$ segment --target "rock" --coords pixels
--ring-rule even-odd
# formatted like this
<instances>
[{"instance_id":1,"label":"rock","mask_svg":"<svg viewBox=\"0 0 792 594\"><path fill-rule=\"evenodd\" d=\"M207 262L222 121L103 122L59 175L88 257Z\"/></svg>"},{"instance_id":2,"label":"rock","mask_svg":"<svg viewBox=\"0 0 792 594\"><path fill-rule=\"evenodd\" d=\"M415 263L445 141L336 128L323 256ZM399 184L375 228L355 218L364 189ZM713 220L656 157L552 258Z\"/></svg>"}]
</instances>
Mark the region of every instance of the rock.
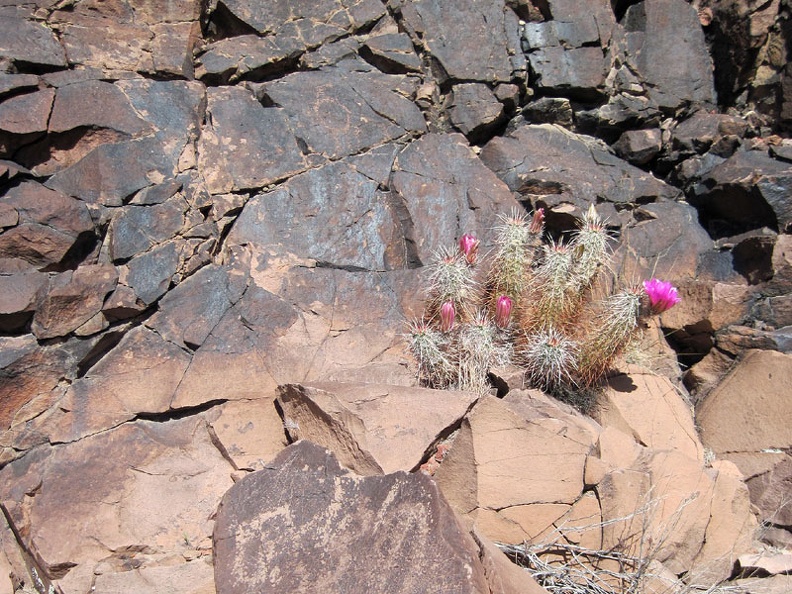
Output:
<instances>
[{"instance_id":1,"label":"rock","mask_svg":"<svg viewBox=\"0 0 792 594\"><path fill-rule=\"evenodd\" d=\"M427 134L404 149L397 157L391 182L391 189L396 200L404 205L406 212L400 211L408 253L413 262L427 264L433 261L441 247L448 246L465 232L482 237L490 236L489 230L497 225L498 215L507 215L518 205L505 185L477 158L461 135Z\"/></svg>"},{"instance_id":2,"label":"rock","mask_svg":"<svg viewBox=\"0 0 792 594\"><path fill-rule=\"evenodd\" d=\"M57 269L63 264L68 264L69 255L80 251L80 246L93 240L94 226L86 205L82 202L59 192L48 189L33 181L24 181L7 190L4 196L0 197L0 203L17 214L17 224L0 232L0 258L16 259L42 270Z\"/></svg>"},{"instance_id":3,"label":"rock","mask_svg":"<svg viewBox=\"0 0 792 594\"><path fill-rule=\"evenodd\" d=\"M4 97L5 95L15 93L22 90L35 90L39 83L38 76L30 74L20 74L0 73L0 97Z\"/></svg>"},{"instance_id":4,"label":"rock","mask_svg":"<svg viewBox=\"0 0 792 594\"><path fill-rule=\"evenodd\" d=\"M714 167L704 175L701 182L695 189L694 205L702 211L703 222L713 236L721 237L763 227L783 232L792 221L792 214L784 198L792 175L792 168L787 164L776 160L759 151L739 151L721 164Z\"/></svg>"},{"instance_id":5,"label":"rock","mask_svg":"<svg viewBox=\"0 0 792 594\"><path fill-rule=\"evenodd\" d=\"M360 50L360 56L386 74L404 74L421 71L421 59L417 54L410 39L406 34L398 33L385 33L385 34L373 36L366 40Z\"/></svg>"},{"instance_id":6,"label":"rock","mask_svg":"<svg viewBox=\"0 0 792 594\"><path fill-rule=\"evenodd\" d=\"M184 562L185 556L194 558L210 554L213 515L221 495L231 486L230 467L212 443L203 418L199 415L187 419L164 421L138 421L55 448L42 448L35 454L6 466L2 471L2 499L18 534L24 534L23 544L41 564L47 578L63 591L90 591L94 579L106 584L136 583L133 576L192 577L199 581L189 586L189 591L206 591L206 570ZM172 584L173 592L187 592L185 587ZM28 467L33 473L20 472ZM36 492L34 499L25 494ZM139 591L162 591L156 588Z\"/></svg>"},{"instance_id":7,"label":"rock","mask_svg":"<svg viewBox=\"0 0 792 594\"><path fill-rule=\"evenodd\" d=\"M321 384L301 385L290 384L279 388L278 404L283 413L291 440L305 439L332 450L344 466L359 474L365 475L416 470L433 445L453 429L476 400L476 395L472 393L432 390L421 388L367 384ZM409 419L400 416L398 411L410 410Z\"/></svg>"},{"instance_id":8,"label":"rock","mask_svg":"<svg viewBox=\"0 0 792 594\"><path fill-rule=\"evenodd\" d=\"M295 39L276 37L260 37L256 35L242 35L225 39L209 44L199 58L199 64L196 74L198 78L209 83L224 84L242 79L260 80L261 78L286 69L298 59L305 49L304 45Z\"/></svg>"},{"instance_id":9,"label":"rock","mask_svg":"<svg viewBox=\"0 0 792 594\"><path fill-rule=\"evenodd\" d=\"M624 132L613 146L613 148L617 155L635 165L644 165L648 163L658 155L662 147L661 131L656 128L651 129L639 130L629 130Z\"/></svg>"},{"instance_id":10,"label":"rock","mask_svg":"<svg viewBox=\"0 0 792 594\"><path fill-rule=\"evenodd\" d=\"M90 80L67 85L57 89L51 115L49 121L49 131L55 133L64 132L81 127L93 127L113 129L129 136L137 136L151 131L151 125L141 118L133 109L128 98L118 86L97 80ZM95 109L97 105L103 106L100 110Z\"/></svg>"},{"instance_id":11,"label":"rock","mask_svg":"<svg viewBox=\"0 0 792 594\"><path fill-rule=\"evenodd\" d=\"M585 137L573 134L557 125L522 125L505 136L493 138L481 151L481 160L515 192L527 199L537 200L550 209L565 205L572 205L581 212L600 199L615 203L628 203L675 197L677 193L675 189L610 154L607 148Z\"/></svg>"},{"instance_id":12,"label":"rock","mask_svg":"<svg viewBox=\"0 0 792 594\"><path fill-rule=\"evenodd\" d=\"M199 143L199 164L205 172L208 190L212 193L220 193L264 186L294 174L307 168L285 110L276 107L264 108L257 102L251 93L237 87L222 87L208 91L208 112L211 117L211 125L204 130Z\"/></svg>"},{"instance_id":13,"label":"rock","mask_svg":"<svg viewBox=\"0 0 792 594\"><path fill-rule=\"evenodd\" d=\"M139 206L127 205L113 218L109 230L109 249L110 255L114 262L123 262L175 236L181 230L185 223L185 214L189 205L180 197L175 197L163 203L149 206Z\"/></svg>"},{"instance_id":14,"label":"rock","mask_svg":"<svg viewBox=\"0 0 792 594\"><path fill-rule=\"evenodd\" d=\"M386 270L406 267L404 241L401 237L400 213L391 201L379 191L377 181L357 170L352 161L340 161L293 177L274 191L256 195L248 201L229 236L229 240L234 244L253 244L261 248L274 248L315 260L319 266L343 268L350 270ZM386 165L389 170L392 157L388 155ZM331 202L338 208L327 208Z\"/></svg>"},{"instance_id":15,"label":"rock","mask_svg":"<svg viewBox=\"0 0 792 594\"><path fill-rule=\"evenodd\" d=\"M265 102L281 106L288 115L296 137L301 140L303 153L310 155L316 153L321 157L333 159L360 153L389 141L424 132L426 125L418 107L405 97L415 92L417 86L412 78L396 75L385 75L364 63L353 61L348 70L336 67L310 72L297 72L257 87L257 96ZM304 88L313 88L314 92L308 98L304 93Z\"/></svg>"},{"instance_id":16,"label":"rock","mask_svg":"<svg viewBox=\"0 0 792 594\"><path fill-rule=\"evenodd\" d=\"M415 43L422 45L437 65L436 75L440 84L459 82L510 82L515 72L521 70L524 64L520 49L517 16L511 11L506 9L503 0L493 1L477 0L461 3L450 0L421 0L417 2L407 2L403 0L390 0L389 5L401 18L401 22Z\"/></svg>"},{"instance_id":17,"label":"rock","mask_svg":"<svg viewBox=\"0 0 792 594\"><path fill-rule=\"evenodd\" d=\"M468 138L472 143L484 137L495 127L501 123L504 113L503 106L497 99L491 90L486 85L473 83L455 85L452 89L451 99L448 106L449 116L452 124Z\"/></svg>"},{"instance_id":18,"label":"rock","mask_svg":"<svg viewBox=\"0 0 792 594\"><path fill-rule=\"evenodd\" d=\"M536 80L532 82L543 91L551 93L562 93L575 99L592 100L601 97L605 81L605 72L602 50L598 47L579 47L568 49L557 44L527 54L532 73ZM550 24L542 23L538 25Z\"/></svg>"},{"instance_id":19,"label":"rock","mask_svg":"<svg viewBox=\"0 0 792 594\"><path fill-rule=\"evenodd\" d=\"M75 330L101 311L105 296L115 288L118 277L116 270L112 265L82 265L74 271L62 272L51 279L46 295L41 301L33 317L31 328L34 335L40 340L66 335Z\"/></svg>"},{"instance_id":20,"label":"rock","mask_svg":"<svg viewBox=\"0 0 792 594\"><path fill-rule=\"evenodd\" d=\"M52 107L55 95L54 89L45 89L40 91L14 96L0 103L0 133L10 133L20 135L47 131L47 123Z\"/></svg>"},{"instance_id":21,"label":"rock","mask_svg":"<svg viewBox=\"0 0 792 594\"><path fill-rule=\"evenodd\" d=\"M151 185L157 185L177 175L181 154L197 135L202 115L200 106L203 101L203 87L200 83L184 81L154 81L142 79L118 83L137 112L145 114L154 131L151 135L117 143L101 144L76 163L58 172L47 181L46 186L80 198L88 203L109 206L120 206L136 192Z\"/></svg>"},{"instance_id":22,"label":"rock","mask_svg":"<svg viewBox=\"0 0 792 594\"><path fill-rule=\"evenodd\" d=\"M701 462L704 458L703 448L696 432L691 409L679 394L677 389L668 379L631 367L629 374L618 375L609 379L607 387L598 402L594 417L604 427L614 427L633 437L636 442L655 451L672 451Z\"/></svg>"},{"instance_id":23,"label":"rock","mask_svg":"<svg viewBox=\"0 0 792 594\"><path fill-rule=\"evenodd\" d=\"M715 93L711 62L697 14L694 8L681 0L663 0L659 2L640 2L628 8L614 37L620 61L637 73L643 88L652 102L664 111L671 112L681 106L692 104L715 105ZM668 68L668 64L674 64L675 68Z\"/></svg>"},{"instance_id":24,"label":"rock","mask_svg":"<svg viewBox=\"0 0 792 594\"><path fill-rule=\"evenodd\" d=\"M0 59L9 59L22 71L32 67L44 67L48 69L67 66L66 56L62 47L52 30L42 24L25 19L8 17L3 17L0 22Z\"/></svg>"},{"instance_id":25,"label":"rock","mask_svg":"<svg viewBox=\"0 0 792 594\"><path fill-rule=\"evenodd\" d=\"M741 555L738 560L738 568L739 574L743 577L749 577L756 576L763 577L769 575L788 575L792 574L792 553L781 553L772 554L762 553Z\"/></svg>"},{"instance_id":26,"label":"rock","mask_svg":"<svg viewBox=\"0 0 792 594\"><path fill-rule=\"evenodd\" d=\"M697 111L693 115L674 126L671 132L671 138L672 148L687 154L703 154L712 148L719 140L728 135L733 135L743 139L748 131L749 125L746 121L726 114L710 113L706 111Z\"/></svg>"},{"instance_id":27,"label":"rock","mask_svg":"<svg viewBox=\"0 0 792 594\"><path fill-rule=\"evenodd\" d=\"M39 291L47 284L47 275L36 271L27 271L8 275L0 275L0 332L7 333L16 333L25 328L30 321L36 308Z\"/></svg>"},{"instance_id":28,"label":"rock","mask_svg":"<svg viewBox=\"0 0 792 594\"><path fill-rule=\"evenodd\" d=\"M568 511L581 495L583 488L583 474L586 455L593 444L578 441L561 430L554 419L526 420L508 404L489 396L483 398L464 419L451 448L435 475L438 486L457 512L475 521L481 533L498 542L519 543L536 536ZM509 476L509 482L500 481L501 476ZM505 457L504 452L516 452Z\"/></svg>"},{"instance_id":29,"label":"rock","mask_svg":"<svg viewBox=\"0 0 792 594\"><path fill-rule=\"evenodd\" d=\"M169 592L182 592L182 585L189 585L190 591L194 594L215 594L215 589L213 568L211 563L204 557L170 566L158 566L137 568L125 571L101 573L97 575L93 586L96 591L107 592L135 592L141 594L153 594Z\"/></svg>"},{"instance_id":30,"label":"rock","mask_svg":"<svg viewBox=\"0 0 792 594\"><path fill-rule=\"evenodd\" d=\"M243 400L224 402L206 413L213 442L233 466L239 470L252 471L261 469L282 450L288 445L283 421L275 407L275 393L252 400Z\"/></svg>"},{"instance_id":31,"label":"rock","mask_svg":"<svg viewBox=\"0 0 792 594\"><path fill-rule=\"evenodd\" d=\"M739 587L745 588L756 594L782 594L788 591L792 584L792 576L786 575L777 575L770 578L752 578L736 580L733 582Z\"/></svg>"},{"instance_id":32,"label":"rock","mask_svg":"<svg viewBox=\"0 0 792 594\"><path fill-rule=\"evenodd\" d=\"M158 246L143 254L134 257L128 261L120 276L120 281L126 286L119 286L119 291L107 299L104 310L108 317L118 319L133 316L142 311L162 297L170 287L181 262L181 256L177 242L169 241L162 245Z\"/></svg>"},{"instance_id":33,"label":"rock","mask_svg":"<svg viewBox=\"0 0 792 594\"><path fill-rule=\"evenodd\" d=\"M792 445L792 428L784 421L791 414L789 400L786 396L786 387L792 379L792 356L770 351L750 351L734 368L727 378L703 400L697 411L697 419L704 443L717 454L736 452L756 452L769 448L785 448Z\"/></svg>"},{"instance_id":34,"label":"rock","mask_svg":"<svg viewBox=\"0 0 792 594\"><path fill-rule=\"evenodd\" d=\"M573 113L570 101L564 98L542 97L529 103L523 108L522 113L528 123L535 124L555 124L567 128L571 128L573 124Z\"/></svg>"},{"instance_id":35,"label":"rock","mask_svg":"<svg viewBox=\"0 0 792 594\"><path fill-rule=\"evenodd\" d=\"M431 478L421 474L396 473L382 476L359 477L342 468L328 450L302 440L283 451L263 470L252 474L235 484L224 497L218 512L214 534L215 574L218 594L270 590L286 593L366 590L373 593L424 592L446 590L463 593L485 592L489 589L474 541L463 529ZM300 555L289 555L284 552L300 550Z\"/></svg>"}]
</instances>

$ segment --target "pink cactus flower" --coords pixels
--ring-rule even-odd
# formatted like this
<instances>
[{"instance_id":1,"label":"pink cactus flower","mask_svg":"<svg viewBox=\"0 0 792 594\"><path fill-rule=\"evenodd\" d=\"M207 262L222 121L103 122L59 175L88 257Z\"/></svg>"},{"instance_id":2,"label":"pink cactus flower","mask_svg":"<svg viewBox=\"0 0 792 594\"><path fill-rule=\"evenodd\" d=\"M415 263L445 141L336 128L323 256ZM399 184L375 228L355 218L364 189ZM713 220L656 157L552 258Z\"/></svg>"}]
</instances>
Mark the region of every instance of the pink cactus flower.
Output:
<instances>
[{"instance_id":1,"label":"pink cactus flower","mask_svg":"<svg viewBox=\"0 0 792 594\"><path fill-rule=\"evenodd\" d=\"M478 249L480 241L471 234L463 234L459 240L459 246L460 250L465 256L467 263L471 265L475 264L477 257Z\"/></svg>"},{"instance_id":2,"label":"pink cactus flower","mask_svg":"<svg viewBox=\"0 0 792 594\"><path fill-rule=\"evenodd\" d=\"M643 281L643 285L650 302L651 310L653 314L659 314L668 310L681 301L681 298L678 296L677 289L669 282L664 281L654 278L647 281Z\"/></svg>"},{"instance_id":3,"label":"pink cactus flower","mask_svg":"<svg viewBox=\"0 0 792 594\"><path fill-rule=\"evenodd\" d=\"M441 307L440 312L441 324L440 328L442 332L448 332L453 329L455 318L455 310L453 301L449 300L444 303Z\"/></svg>"},{"instance_id":4,"label":"pink cactus flower","mask_svg":"<svg viewBox=\"0 0 792 594\"><path fill-rule=\"evenodd\" d=\"M498 298L496 305L495 322L498 327L505 328L509 325L512 306L512 301L507 295L503 295Z\"/></svg>"},{"instance_id":5,"label":"pink cactus flower","mask_svg":"<svg viewBox=\"0 0 792 594\"><path fill-rule=\"evenodd\" d=\"M543 208L539 208L534 212L531 223L529 227L530 233L535 234L541 233L543 229L544 225L545 214Z\"/></svg>"}]
</instances>

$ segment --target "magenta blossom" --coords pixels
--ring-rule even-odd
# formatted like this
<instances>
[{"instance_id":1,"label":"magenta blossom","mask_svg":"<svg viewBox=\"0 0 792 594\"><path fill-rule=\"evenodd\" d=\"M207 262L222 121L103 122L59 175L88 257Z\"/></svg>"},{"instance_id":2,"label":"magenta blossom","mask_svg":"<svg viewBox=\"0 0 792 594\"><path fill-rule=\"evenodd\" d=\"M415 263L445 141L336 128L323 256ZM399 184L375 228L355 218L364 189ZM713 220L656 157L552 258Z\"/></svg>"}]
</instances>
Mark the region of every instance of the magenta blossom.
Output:
<instances>
[{"instance_id":1,"label":"magenta blossom","mask_svg":"<svg viewBox=\"0 0 792 594\"><path fill-rule=\"evenodd\" d=\"M643 285L650 302L651 310L652 314L658 314L668 310L681 301L676 288L670 283L655 278L643 282Z\"/></svg>"},{"instance_id":2,"label":"magenta blossom","mask_svg":"<svg viewBox=\"0 0 792 594\"><path fill-rule=\"evenodd\" d=\"M480 241L471 234L465 234L459 238L459 246L460 250L465 256L467 263L471 265L475 264Z\"/></svg>"},{"instance_id":3,"label":"magenta blossom","mask_svg":"<svg viewBox=\"0 0 792 594\"><path fill-rule=\"evenodd\" d=\"M496 305L495 322L498 327L505 328L509 325L510 316L512 308L512 301L507 295L503 295L498 298Z\"/></svg>"},{"instance_id":4,"label":"magenta blossom","mask_svg":"<svg viewBox=\"0 0 792 594\"><path fill-rule=\"evenodd\" d=\"M447 332L451 331L454 325L455 317L455 310L453 301L449 300L444 303L441 307L440 312L441 324L440 328L442 332Z\"/></svg>"}]
</instances>

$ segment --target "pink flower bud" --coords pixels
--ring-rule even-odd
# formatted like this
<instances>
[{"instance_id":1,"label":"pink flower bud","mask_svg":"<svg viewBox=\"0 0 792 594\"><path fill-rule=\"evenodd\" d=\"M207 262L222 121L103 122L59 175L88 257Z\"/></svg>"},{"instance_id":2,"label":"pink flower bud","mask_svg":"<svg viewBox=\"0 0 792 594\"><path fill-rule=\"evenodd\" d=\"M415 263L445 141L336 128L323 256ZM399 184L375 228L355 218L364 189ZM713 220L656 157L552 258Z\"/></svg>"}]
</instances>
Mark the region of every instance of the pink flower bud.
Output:
<instances>
[{"instance_id":1,"label":"pink flower bud","mask_svg":"<svg viewBox=\"0 0 792 594\"><path fill-rule=\"evenodd\" d=\"M503 295L498 298L496 305L495 321L496 325L502 328L506 328L509 324L512 307L512 300L507 296Z\"/></svg>"},{"instance_id":2,"label":"pink flower bud","mask_svg":"<svg viewBox=\"0 0 792 594\"><path fill-rule=\"evenodd\" d=\"M471 234L465 234L459 238L459 246L460 250L465 256L467 263L471 265L475 264L480 241Z\"/></svg>"},{"instance_id":3,"label":"pink flower bud","mask_svg":"<svg viewBox=\"0 0 792 594\"><path fill-rule=\"evenodd\" d=\"M643 281L643 285L650 302L650 309L653 314L659 314L669 309L681 301L676 288L670 283L654 278L647 281Z\"/></svg>"},{"instance_id":4,"label":"pink flower bud","mask_svg":"<svg viewBox=\"0 0 792 594\"><path fill-rule=\"evenodd\" d=\"M531 223L529 227L529 232L533 234L538 234L542 232L544 226L544 222L545 216L543 208L539 208L534 212Z\"/></svg>"},{"instance_id":5,"label":"pink flower bud","mask_svg":"<svg viewBox=\"0 0 792 594\"><path fill-rule=\"evenodd\" d=\"M441 307L440 312L441 324L440 328L442 332L447 332L451 331L454 325L455 317L455 310L453 301L449 300L444 303Z\"/></svg>"}]
</instances>

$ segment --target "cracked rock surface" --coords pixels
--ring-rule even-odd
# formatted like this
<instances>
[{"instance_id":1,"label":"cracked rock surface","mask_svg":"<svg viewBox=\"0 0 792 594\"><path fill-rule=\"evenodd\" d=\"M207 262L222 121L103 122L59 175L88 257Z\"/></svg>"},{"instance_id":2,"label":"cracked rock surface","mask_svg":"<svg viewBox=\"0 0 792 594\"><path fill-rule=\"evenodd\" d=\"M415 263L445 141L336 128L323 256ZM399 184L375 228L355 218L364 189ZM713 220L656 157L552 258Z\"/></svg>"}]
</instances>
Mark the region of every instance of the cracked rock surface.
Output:
<instances>
[{"instance_id":1,"label":"cracked rock surface","mask_svg":"<svg viewBox=\"0 0 792 594\"><path fill-rule=\"evenodd\" d=\"M792 85L787 66L789 2L606 2L499 0L237 0L37 1L0 4L0 509L0 594L51 590L64 594L96 592L234 592L278 583L278 592L312 591L274 575L298 567L317 592L369 579L381 565L348 563L334 582L324 582L295 561L271 556L237 585L227 569L241 563L226 533L283 511L284 485L299 485L304 525L272 524L284 547L300 547L318 521L334 536L350 536L331 520L342 517L358 530L380 517L398 536L409 571L376 574L383 592L399 577L404 591L443 591L432 571L460 592L542 592L491 544L541 537L598 548L620 540L615 528L586 531L584 526L631 514L659 491L670 501L644 523L659 532L671 516L679 527L658 552L665 569L715 580L728 577L736 554L748 552L756 505L770 545L790 546L790 447L784 404L792 320L792 208ZM500 215L543 207L551 236L568 236L591 203L608 219L619 282L634 283L654 274L679 286L684 302L647 331L665 378L629 367L610 388L594 421L524 387L517 375L499 377L500 398L418 389L404 339L407 320L420 317L427 270L440 249L472 231L489 251ZM217 507L259 481L269 502L247 502L218 520ZM318 490L342 515L327 515L309 499L321 466L337 487ZM362 557L352 541L330 564ZM297 451L311 471L303 476L291 458ZM247 553L256 552L258 534L248 534ZM371 537L370 546L388 547L397 542ZM438 542L454 563L439 563ZM719 458L707 465L704 444Z\"/></svg>"}]
</instances>

